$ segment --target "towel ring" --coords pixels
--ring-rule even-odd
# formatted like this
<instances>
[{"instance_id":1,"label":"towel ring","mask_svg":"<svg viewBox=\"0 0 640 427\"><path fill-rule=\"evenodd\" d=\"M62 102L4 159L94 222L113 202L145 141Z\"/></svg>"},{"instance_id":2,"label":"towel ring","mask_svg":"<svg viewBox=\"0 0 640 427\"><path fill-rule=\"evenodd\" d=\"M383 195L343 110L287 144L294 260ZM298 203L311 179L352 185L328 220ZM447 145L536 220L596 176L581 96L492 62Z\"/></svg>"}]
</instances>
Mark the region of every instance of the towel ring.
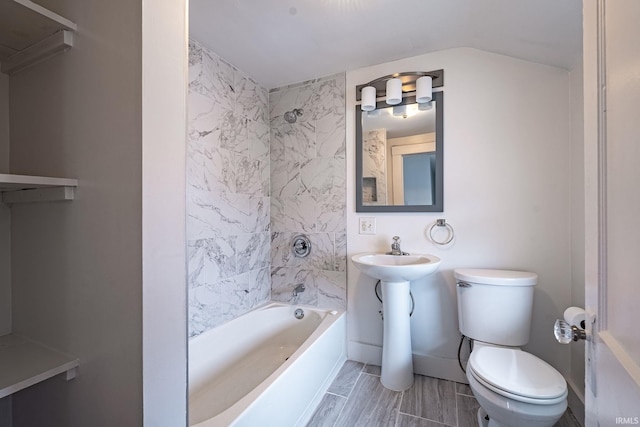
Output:
<instances>
[{"instance_id":1,"label":"towel ring","mask_svg":"<svg viewBox=\"0 0 640 427\"><path fill-rule=\"evenodd\" d=\"M455 233L453 227L447 223L445 219L437 219L435 223L430 227L429 232L429 236L432 242L438 245L442 245L443 246L451 243L455 236ZM444 241L440 241L434 238L433 233L435 227L446 227L449 233L448 239Z\"/></svg>"}]
</instances>

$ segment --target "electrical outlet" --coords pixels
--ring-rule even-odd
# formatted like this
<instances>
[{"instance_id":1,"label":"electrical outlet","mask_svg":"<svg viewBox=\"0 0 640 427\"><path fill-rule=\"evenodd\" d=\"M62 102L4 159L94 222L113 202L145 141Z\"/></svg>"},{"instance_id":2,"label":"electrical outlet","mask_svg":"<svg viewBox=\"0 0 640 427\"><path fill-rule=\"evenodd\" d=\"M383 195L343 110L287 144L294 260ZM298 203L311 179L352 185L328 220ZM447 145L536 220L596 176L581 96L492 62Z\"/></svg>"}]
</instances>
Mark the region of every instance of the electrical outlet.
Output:
<instances>
[{"instance_id":1,"label":"electrical outlet","mask_svg":"<svg viewBox=\"0 0 640 427\"><path fill-rule=\"evenodd\" d=\"M376 234L376 219L371 217L360 217L359 220L359 234L374 235Z\"/></svg>"}]
</instances>

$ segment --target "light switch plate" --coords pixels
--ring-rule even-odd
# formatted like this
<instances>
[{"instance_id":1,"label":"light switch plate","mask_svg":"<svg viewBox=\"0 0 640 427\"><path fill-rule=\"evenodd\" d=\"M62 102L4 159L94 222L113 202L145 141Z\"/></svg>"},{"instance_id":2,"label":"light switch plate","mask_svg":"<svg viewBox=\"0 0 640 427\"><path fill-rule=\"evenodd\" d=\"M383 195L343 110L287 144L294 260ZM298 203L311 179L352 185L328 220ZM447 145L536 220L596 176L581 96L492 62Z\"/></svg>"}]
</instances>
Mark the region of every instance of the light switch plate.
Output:
<instances>
[{"instance_id":1,"label":"light switch plate","mask_svg":"<svg viewBox=\"0 0 640 427\"><path fill-rule=\"evenodd\" d=\"M359 234L372 235L376 235L376 219L371 217L360 217L359 220Z\"/></svg>"}]
</instances>

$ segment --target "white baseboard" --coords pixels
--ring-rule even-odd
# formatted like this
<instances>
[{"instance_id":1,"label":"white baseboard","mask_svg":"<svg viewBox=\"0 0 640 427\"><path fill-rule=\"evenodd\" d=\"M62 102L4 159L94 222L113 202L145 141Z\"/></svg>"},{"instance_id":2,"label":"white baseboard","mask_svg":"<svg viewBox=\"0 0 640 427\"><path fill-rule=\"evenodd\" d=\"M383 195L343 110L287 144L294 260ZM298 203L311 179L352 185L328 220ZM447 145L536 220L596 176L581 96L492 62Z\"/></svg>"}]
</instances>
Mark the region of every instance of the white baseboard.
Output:
<instances>
[{"instance_id":1,"label":"white baseboard","mask_svg":"<svg viewBox=\"0 0 640 427\"><path fill-rule=\"evenodd\" d=\"M464 383L468 383L465 375L460 368L457 359L450 359L418 354L413 354L414 373L437 378ZM376 365L381 365L382 357L382 347L374 345L349 341L347 348L348 359L364 363Z\"/></svg>"},{"instance_id":2,"label":"white baseboard","mask_svg":"<svg viewBox=\"0 0 640 427\"><path fill-rule=\"evenodd\" d=\"M580 426L584 427L585 423L585 401L584 390L579 389L573 381L572 379L566 378L567 383L568 387L568 405L576 419L579 422Z\"/></svg>"},{"instance_id":3,"label":"white baseboard","mask_svg":"<svg viewBox=\"0 0 640 427\"><path fill-rule=\"evenodd\" d=\"M423 375L467 384L468 382L466 376L461 369L457 359L453 359L443 358L425 355L413 354L414 372Z\"/></svg>"},{"instance_id":4,"label":"white baseboard","mask_svg":"<svg viewBox=\"0 0 640 427\"><path fill-rule=\"evenodd\" d=\"M347 346L347 358L358 362L380 366L382 358L382 347L368 344L348 341Z\"/></svg>"}]
</instances>

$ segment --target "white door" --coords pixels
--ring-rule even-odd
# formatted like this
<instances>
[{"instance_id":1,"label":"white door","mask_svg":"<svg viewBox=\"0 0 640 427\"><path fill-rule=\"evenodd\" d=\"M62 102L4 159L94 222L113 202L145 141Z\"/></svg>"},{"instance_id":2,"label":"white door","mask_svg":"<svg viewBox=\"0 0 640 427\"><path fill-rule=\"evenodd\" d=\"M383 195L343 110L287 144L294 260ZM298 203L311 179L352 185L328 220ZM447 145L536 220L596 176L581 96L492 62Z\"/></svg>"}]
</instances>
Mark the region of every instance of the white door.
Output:
<instances>
[{"instance_id":1,"label":"white door","mask_svg":"<svg viewBox=\"0 0 640 427\"><path fill-rule=\"evenodd\" d=\"M585 199L586 307L591 319L588 326L591 337L586 346L586 426L640 425L640 151L640 0L584 0L584 30L585 172Z\"/></svg>"}]
</instances>

